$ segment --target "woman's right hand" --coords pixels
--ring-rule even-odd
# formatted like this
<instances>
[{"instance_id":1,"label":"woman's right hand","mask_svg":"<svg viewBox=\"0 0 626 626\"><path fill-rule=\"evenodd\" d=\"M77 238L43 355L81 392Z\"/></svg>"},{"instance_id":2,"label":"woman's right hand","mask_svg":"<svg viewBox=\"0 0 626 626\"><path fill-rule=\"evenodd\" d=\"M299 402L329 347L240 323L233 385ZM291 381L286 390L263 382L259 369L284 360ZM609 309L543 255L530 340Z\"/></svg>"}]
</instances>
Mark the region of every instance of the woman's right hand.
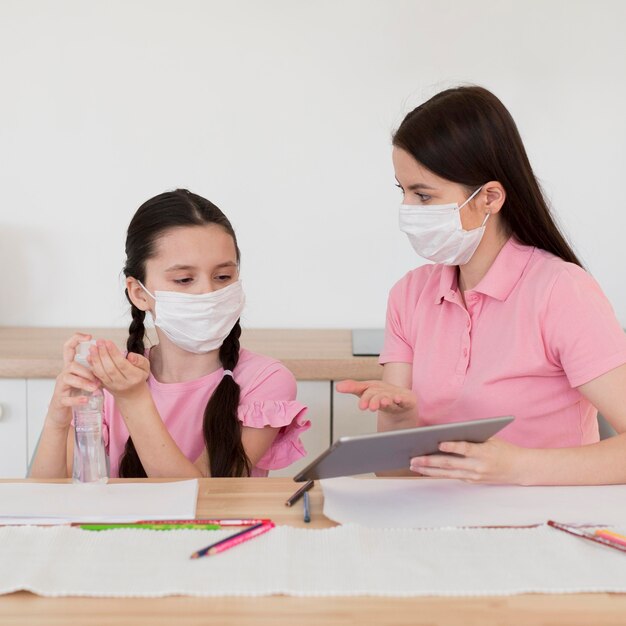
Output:
<instances>
[{"instance_id":1,"label":"woman's right hand","mask_svg":"<svg viewBox=\"0 0 626 626\"><path fill-rule=\"evenodd\" d=\"M81 342L90 340L93 336L82 333L76 333L63 345L63 356L64 366L62 371L57 377L54 391L46 419L58 427L67 428L71 424L73 408L87 403L88 399L86 396L72 395L72 390L78 389L93 392L102 384L89 369L74 361L77 346Z\"/></svg>"},{"instance_id":2,"label":"woman's right hand","mask_svg":"<svg viewBox=\"0 0 626 626\"><path fill-rule=\"evenodd\" d=\"M337 383L336 390L341 393L349 393L359 397L358 407L362 410L379 411L396 415L415 411L417 404L416 396L412 390L392 385L380 380L360 381L347 380Z\"/></svg>"}]
</instances>

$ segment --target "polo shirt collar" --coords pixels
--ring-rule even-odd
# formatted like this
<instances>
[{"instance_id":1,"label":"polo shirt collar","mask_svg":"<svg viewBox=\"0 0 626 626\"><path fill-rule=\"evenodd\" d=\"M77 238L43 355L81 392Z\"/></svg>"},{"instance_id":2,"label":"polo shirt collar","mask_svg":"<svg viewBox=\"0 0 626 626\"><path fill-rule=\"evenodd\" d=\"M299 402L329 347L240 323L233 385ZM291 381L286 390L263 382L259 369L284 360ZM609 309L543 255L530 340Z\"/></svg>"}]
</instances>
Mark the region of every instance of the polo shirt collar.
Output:
<instances>
[{"instance_id":1,"label":"polo shirt collar","mask_svg":"<svg viewBox=\"0 0 626 626\"><path fill-rule=\"evenodd\" d=\"M513 237L510 237L479 284L472 291L481 293L501 301L505 301L518 283L534 251L535 247L523 245ZM439 288L437 294L436 302L440 303L446 296L450 297L458 288L457 266L442 266Z\"/></svg>"},{"instance_id":2,"label":"polo shirt collar","mask_svg":"<svg viewBox=\"0 0 626 626\"><path fill-rule=\"evenodd\" d=\"M510 237L485 275L473 291L487 295L501 301L505 301L518 283L534 251L535 247L523 245L513 237Z\"/></svg>"}]
</instances>

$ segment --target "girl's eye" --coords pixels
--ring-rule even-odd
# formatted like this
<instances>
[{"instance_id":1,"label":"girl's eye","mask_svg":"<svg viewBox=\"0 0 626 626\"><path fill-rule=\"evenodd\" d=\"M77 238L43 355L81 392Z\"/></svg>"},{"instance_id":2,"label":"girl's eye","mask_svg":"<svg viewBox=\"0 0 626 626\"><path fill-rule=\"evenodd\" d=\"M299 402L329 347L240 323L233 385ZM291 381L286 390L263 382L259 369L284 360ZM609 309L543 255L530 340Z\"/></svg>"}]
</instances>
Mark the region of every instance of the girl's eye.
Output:
<instances>
[{"instance_id":1,"label":"girl's eye","mask_svg":"<svg viewBox=\"0 0 626 626\"><path fill-rule=\"evenodd\" d=\"M174 281L175 283L180 284L189 284L193 279L190 277L185 277L187 278L175 279Z\"/></svg>"},{"instance_id":2,"label":"girl's eye","mask_svg":"<svg viewBox=\"0 0 626 626\"><path fill-rule=\"evenodd\" d=\"M232 278L231 275L218 275L220 276L216 276L215 279L216 280L220 282L224 282L229 280Z\"/></svg>"},{"instance_id":3,"label":"girl's eye","mask_svg":"<svg viewBox=\"0 0 626 626\"><path fill-rule=\"evenodd\" d=\"M431 198L431 196L429 195L416 192L416 194L420 199L422 202L426 202L430 200Z\"/></svg>"}]
</instances>

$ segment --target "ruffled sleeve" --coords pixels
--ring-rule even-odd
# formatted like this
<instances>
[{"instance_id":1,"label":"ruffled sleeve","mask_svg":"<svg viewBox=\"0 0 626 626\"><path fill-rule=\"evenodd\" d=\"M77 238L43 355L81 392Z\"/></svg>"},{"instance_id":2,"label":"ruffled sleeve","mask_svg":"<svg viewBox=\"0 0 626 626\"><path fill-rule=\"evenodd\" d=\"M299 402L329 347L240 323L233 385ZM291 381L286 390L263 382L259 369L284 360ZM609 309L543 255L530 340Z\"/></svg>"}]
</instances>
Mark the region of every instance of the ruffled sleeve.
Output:
<instances>
[{"instance_id":1,"label":"ruffled sleeve","mask_svg":"<svg viewBox=\"0 0 626 626\"><path fill-rule=\"evenodd\" d=\"M310 421L305 418L307 407L294 400L255 400L239 405L238 416L244 426L255 428L271 427L280 429L276 437L268 450L258 462L255 467L264 470L275 470L285 468L306 455L304 447L300 439L300 435L311 427Z\"/></svg>"}]
</instances>

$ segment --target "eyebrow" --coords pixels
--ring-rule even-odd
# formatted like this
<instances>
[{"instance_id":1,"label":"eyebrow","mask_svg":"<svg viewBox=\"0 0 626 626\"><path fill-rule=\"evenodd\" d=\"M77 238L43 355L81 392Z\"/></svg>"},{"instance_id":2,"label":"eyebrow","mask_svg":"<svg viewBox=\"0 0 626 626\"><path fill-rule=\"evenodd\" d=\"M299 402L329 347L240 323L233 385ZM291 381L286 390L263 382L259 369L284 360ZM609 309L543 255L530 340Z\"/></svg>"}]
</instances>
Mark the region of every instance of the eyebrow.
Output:
<instances>
[{"instance_id":1,"label":"eyebrow","mask_svg":"<svg viewBox=\"0 0 626 626\"><path fill-rule=\"evenodd\" d=\"M197 269L196 266L181 264L176 264L166 268L165 272L168 272L184 270L193 270ZM231 261L227 261L219 264L214 267L214 269L219 269L229 267L237 267L236 263Z\"/></svg>"},{"instance_id":2,"label":"eyebrow","mask_svg":"<svg viewBox=\"0 0 626 626\"><path fill-rule=\"evenodd\" d=\"M408 186L408 190L412 191L421 190L436 190L436 188L422 183L416 183ZM396 178L396 182L401 186L398 180Z\"/></svg>"}]
</instances>

